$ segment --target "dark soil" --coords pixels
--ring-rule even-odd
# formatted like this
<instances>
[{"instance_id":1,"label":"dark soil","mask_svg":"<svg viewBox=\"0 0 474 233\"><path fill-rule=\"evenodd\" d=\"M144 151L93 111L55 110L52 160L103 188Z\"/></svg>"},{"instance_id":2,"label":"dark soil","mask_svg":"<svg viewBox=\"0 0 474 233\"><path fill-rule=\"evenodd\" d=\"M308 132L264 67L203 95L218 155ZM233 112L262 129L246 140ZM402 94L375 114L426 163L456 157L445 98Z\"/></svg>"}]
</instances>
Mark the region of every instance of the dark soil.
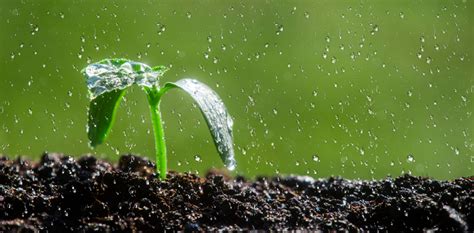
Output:
<instances>
[{"instance_id":1,"label":"dark soil","mask_svg":"<svg viewBox=\"0 0 474 233\"><path fill-rule=\"evenodd\" d=\"M0 232L21 231L77 232L132 231L155 232L166 229L192 231L214 230L267 229L354 230L387 231L396 232L436 230L442 232L472 232L474 228L474 178L462 178L452 181L439 181L406 175L395 179L389 178L378 181L353 181L336 178L316 180L306 177L261 177L251 182L242 177L232 178L212 171L203 178L190 174L169 173L167 181L160 181L155 178L153 163L143 158L128 155L121 157L118 167L89 156L78 159L57 154L45 154L38 164L22 159L11 160L0 156Z\"/></svg>"}]
</instances>

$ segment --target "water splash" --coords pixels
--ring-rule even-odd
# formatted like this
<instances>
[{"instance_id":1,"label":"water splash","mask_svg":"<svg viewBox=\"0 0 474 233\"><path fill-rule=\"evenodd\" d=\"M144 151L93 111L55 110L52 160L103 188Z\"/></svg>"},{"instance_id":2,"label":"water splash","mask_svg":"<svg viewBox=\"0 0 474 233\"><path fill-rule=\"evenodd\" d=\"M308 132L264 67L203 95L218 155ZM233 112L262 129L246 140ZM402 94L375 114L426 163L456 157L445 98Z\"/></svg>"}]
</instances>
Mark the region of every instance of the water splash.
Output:
<instances>
[{"instance_id":1,"label":"water splash","mask_svg":"<svg viewBox=\"0 0 474 233\"><path fill-rule=\"evenodd\" d=\"M163 74L167 71L167 68L163 66L153 67L153 68L145 64L124 59L106 59L99 62L88 65L82 72L87 77L87 86L89 90L91 100L102 94L116 90L122 90L134 84L144 87L150 87L155 86L159 89L159 80Z\"/></svg>"},{"instance_id":2,"label":"water splash","mask_svg":"<svg viewBox=\"0 0 474 233\"><path fill-rule=\"evenodd\" d=\"M236 164L234 153L232 131L233 121L220 97L210 88L206 85L194 79L183 79L176 82L167 84L181 89L191 95L198 105L206 120L209 127L218 151L224 163L229 170L235 170Z\"/></svg>"}]
</instances>

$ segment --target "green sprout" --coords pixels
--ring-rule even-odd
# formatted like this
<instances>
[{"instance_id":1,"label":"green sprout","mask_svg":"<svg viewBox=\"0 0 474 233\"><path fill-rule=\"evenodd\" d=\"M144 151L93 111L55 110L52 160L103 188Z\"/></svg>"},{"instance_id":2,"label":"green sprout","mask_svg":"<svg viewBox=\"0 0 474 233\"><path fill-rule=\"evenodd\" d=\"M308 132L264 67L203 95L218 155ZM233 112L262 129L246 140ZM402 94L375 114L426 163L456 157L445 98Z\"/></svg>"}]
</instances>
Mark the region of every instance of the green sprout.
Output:
<instances>
[{"instance_id":1,"label":"green sprout","mask_svg":"<svg viewBox=\"0 0 474 233\"><path fill-rule=\"evenodd\" d=\"M154 133L157 171L161 179L165 179L167 170L167 160L165 139L160 109L160 102L163 95L170 90L176 88L182 89L194 99L204 116L221 158L228 169L233 170L236 165L234 155L232 129L233 123L232 118L228 113L224 104L217 94L205 84L193 79L183 79L176 82L169 82L160 88L159 81L168 68L164 66L151 67L145 64L124 59L106 59L86 66L82 71L86 78L91 100L88 119L88 136L91 146L95 147L105 141L112 127L120 101L125 94L127 88L135 84L141 87L146 93L151 114L152 125Z\"/></svg>"}]
</instances>

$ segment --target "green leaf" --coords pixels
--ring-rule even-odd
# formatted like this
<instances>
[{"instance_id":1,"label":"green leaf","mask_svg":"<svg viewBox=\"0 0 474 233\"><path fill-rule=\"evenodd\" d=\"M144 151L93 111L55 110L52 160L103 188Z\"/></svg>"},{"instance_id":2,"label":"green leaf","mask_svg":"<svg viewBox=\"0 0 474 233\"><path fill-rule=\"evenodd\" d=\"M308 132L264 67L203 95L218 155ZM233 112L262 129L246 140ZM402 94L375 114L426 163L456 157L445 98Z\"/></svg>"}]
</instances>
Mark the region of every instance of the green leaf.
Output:
<instances>
[{"instance_id":1,"label":"green leaf","mask_svg":"<svg viewBox=\"0 0 474 233\"><path fill-rule=\"evenodd\" d=\"M106 59L89 65L81 71L86 77L91 100L89 111L88 134L91 146L95 147L105 141L114 121L116 111L126 89L134 84L148 90L154 90L159 88L159 80L164 73L169 69L164 66L157 66L152 68L146 64L124 59Z\"/></svg>"},{"instance_id":2,"label":"green leaf","mask_svg":"<svg viewBox=\"0 0 474 233\"><path fill-rule=\"evenodd\" d=\"M192 97L198 105L203 114L209 128L214 141L221 158L228 169L232 170L236 167L236 162L234 156L233 137L232 133L233 121L230 115L229 115L223 102L217 94L210 88L206 85L194 79L183 79L176 82L166 84L162 92L165 92L170 89L176 87L182 89Z\"/></svg>"},{"instance_id":3,"label":"green leaf","mask_svg":"<svg viewBox=\"0 0 474 233\"><path fill-rule=\"evenodd\" d=\"M121 100L125 93L125 90L115 90L113 91L104 93L98 96L90 102L89 114L88 123L88 137L90 141L90 146L95 147L104 142L108 135L114 122L116 113Z\"/></svg>"}]
</instances>

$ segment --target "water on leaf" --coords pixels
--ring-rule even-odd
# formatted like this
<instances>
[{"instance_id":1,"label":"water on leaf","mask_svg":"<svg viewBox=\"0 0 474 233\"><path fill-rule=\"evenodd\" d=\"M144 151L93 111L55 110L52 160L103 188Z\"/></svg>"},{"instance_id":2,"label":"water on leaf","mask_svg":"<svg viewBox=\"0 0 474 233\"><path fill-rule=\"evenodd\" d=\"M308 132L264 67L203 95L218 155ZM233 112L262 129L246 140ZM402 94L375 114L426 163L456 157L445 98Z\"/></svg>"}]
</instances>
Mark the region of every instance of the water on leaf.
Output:
<instances>
[{"instance_id":1,"label":"water on leaf","mask_svg":"<svg viewBox=\"0 0 474 233\"><path fill-rule=\"evenodd\" d=\"M227 168L230 170L234 170L236 166L236 162L234 157L233 138L232 131L233 121L230 115L229 115L223 102L217 94L205 84L193 79L183 79L174 83L170 83L167 85L178 87L191 95L198 105L206 120L209 127L218 151Z\"/></svg>"},{"instance_id":2,"label":"water on leaf","mask_svg":"<svg viewBox=\"0 0 474 233\"><path fill-rule=\"evenodd\" d=\"M154 86L159 87L159 78L168 70L164 67L151 67L145 64L124 59L108 59L88 65L83 71L83 72L87 79L87 86L91 95L91 100L102 94L108 92L115 90L122 90L134 84L144 87L150 87Z\"/></svg>"}]
</instances>

